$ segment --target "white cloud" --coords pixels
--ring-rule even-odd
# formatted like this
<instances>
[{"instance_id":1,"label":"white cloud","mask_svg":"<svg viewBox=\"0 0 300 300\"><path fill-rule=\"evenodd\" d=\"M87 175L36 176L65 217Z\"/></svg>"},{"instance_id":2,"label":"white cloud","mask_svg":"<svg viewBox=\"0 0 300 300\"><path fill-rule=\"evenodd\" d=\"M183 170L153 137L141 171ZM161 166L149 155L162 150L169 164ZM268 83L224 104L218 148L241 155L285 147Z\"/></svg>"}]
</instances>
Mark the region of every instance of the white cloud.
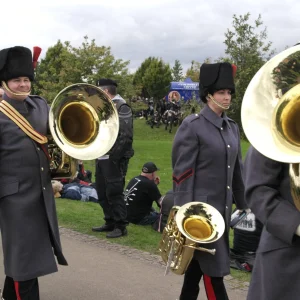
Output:
<instances>
[{"instance_id":1,"label":"white cloud","mask_svg":"<svg viewBox=\"0 0 300 300\"><path fill-rule=\"evenodd\" d=\"M300 2L296 0L276 1L266 0L262 1L254 0L233 0L229 1L213 0L202 2L195 0L157 0L145 1L129 0L125 1L119 0L63 0L41 1L37 2L28 0L27 2L20 1L2 2L1 8L2 38L0 42L0 49L16 45L22 45L31 48L36 45L42 46L44 56L47 48L54 45L58 40L64 41L68 40L73 45L78 46L83 40L83 36L87 35L99 45L111 46L113 54L118 58L131 61L130 68L133 69L139 66L144 59L150 56L162 57L165 61L173 64L175 59L179 59L185 68L190 65L191 60L201 61L208 57L216 59L224 54L224 34L232 25L232 16L250 12L252 22L261 14L264 25L268 27L268 40L273 41L273 47L280 51L284 49L287 45L291 46L300 40L299 34L300 24L298 13L300 9Z\"/></svg>"}]
</instances>

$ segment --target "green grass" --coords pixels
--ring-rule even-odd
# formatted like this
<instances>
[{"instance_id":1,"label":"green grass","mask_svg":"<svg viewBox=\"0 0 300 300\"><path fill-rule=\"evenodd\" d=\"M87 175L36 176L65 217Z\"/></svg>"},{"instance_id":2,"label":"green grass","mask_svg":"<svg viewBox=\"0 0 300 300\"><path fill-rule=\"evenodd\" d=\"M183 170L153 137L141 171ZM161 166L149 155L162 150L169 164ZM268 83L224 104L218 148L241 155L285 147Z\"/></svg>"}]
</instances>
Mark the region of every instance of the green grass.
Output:
<instances>
[{"instance_id":1,"label":"green grass","mask_svg":"<svg viewBox=\"0 0 300 300\"><path fill-rule=\"evenodd\" d=\"M174 128L173 133L164 130L164 126L157 128L151 129L150 126L146 125L144 120L138 119L134 121L134 145L135 155L130 161L126 181L128 183L130 179L140 173L143 164L148 161L153 161L160 169L159 174L161 181L159 188L162 194L166 193L172 186L171 150L174 137L177 127ZM99 204L76 201L72 201L64 199L56 199L59 225L84 233L96 236L101 239L105 239L105 234L94 233L90 230L94 226L99 226L103 224L103 213ZM155 231L149 226L138 226L131 224L128 227L128 236L117 239L110 239L111 242L129 246L138 249L152 253L158 254L158 244L162 235ZM250 277L249 273L233 270L231 275L244 281L249 281ZM91 170L94 175L95 170L94 161L85 161L85 170ZM244 156L249 146L248 142L242 141L242 152ZM231 231L230 236L230 242L232 246L233 235Z\"/></svg>"}]
</instances>

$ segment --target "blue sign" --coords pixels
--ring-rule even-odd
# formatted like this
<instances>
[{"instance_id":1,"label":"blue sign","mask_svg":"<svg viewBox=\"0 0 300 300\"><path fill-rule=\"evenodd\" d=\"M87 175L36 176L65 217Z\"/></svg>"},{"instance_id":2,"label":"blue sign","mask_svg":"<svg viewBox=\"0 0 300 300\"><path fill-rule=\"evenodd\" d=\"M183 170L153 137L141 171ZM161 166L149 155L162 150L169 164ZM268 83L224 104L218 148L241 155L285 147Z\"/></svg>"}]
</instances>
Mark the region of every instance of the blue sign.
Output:
<instances>
[{"instance_id":1,"label":"blue sign","mask_svg":"<svg viewBox=\"0 0 300 300\"><path fill-rule=\"evenodd\" d=\"M185 101L192 99L195 97L198 101L199 99L199 83L197 82L193 82L190 78L186 78L186 80L182 82L171 82L170 87L170 89L167 97L169 101L173 99L169 99L171 98L178 98L175 100L179 101L179 95ZM177 92L176 94L171 92ZM178 97L174 96L178 95Z\"/></svg>"}]
</instances>

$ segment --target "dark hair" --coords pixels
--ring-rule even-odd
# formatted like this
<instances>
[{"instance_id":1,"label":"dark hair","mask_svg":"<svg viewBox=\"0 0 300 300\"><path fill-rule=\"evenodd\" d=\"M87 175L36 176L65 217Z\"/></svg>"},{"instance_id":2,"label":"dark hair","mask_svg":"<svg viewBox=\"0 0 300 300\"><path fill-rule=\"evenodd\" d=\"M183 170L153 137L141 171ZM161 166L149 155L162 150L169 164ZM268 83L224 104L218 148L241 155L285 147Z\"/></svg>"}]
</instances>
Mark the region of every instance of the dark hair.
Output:
<instances>
[{"instance_id":1,"label":"dark hair","mask_svg":"<svg viewBox=\"0 0 300 300\"><path fill-rule=\"evenodd\" d=\"M102 86L100 87L104 90L105 89L107 89L110 94L114 96L117 95L117 87L113 85L108 85L106 86Z\"/></svg>"},{"instance_id":2,"label":"dark hair","mask_svg":"<svg viewBox=\"0 0 300 300\"><path fill-rule=\"evenodd\" d=\"M202 87L200 89L200 98L202 102L206 104L207 102L207 98L206 98L208 95L209 94L213 95L216 91L216 90L212 88Z\"/></svg>"}]
</instances>

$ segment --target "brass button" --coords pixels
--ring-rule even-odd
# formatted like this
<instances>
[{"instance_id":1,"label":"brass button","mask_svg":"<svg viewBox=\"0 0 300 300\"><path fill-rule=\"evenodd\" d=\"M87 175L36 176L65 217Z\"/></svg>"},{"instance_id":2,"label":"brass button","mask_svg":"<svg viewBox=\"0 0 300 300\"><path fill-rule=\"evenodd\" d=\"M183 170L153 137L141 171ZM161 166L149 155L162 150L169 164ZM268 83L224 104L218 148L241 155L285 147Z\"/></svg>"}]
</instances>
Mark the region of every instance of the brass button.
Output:
<instances>
[{"instance_id":1,"label":"brass button","mask_svg":"<svg viewBox=\"0 0 300 300\"><path fill-rule=\"evenodd\" d=\"M229 148L230 148L230 145L226 146Z\"/></svg>"},{"instance_id":2,"label":"brass button","mask_svg":"<svg viewBox=\"0 0 300 300\"><path fill-rule=\"evenodd\" d=\"M227 186L228 191L230 188L230 186Z\"/></svg>"},{"instance_id":3,"label":"brass button","mask_svg":"<svg viewBox=\"0 0 300 300\"><path fill-rule=\"evenodd\" d=\"M41 167L41 171L45 170L43 169L45 168Z\"/></svg>"}]
</instances>

